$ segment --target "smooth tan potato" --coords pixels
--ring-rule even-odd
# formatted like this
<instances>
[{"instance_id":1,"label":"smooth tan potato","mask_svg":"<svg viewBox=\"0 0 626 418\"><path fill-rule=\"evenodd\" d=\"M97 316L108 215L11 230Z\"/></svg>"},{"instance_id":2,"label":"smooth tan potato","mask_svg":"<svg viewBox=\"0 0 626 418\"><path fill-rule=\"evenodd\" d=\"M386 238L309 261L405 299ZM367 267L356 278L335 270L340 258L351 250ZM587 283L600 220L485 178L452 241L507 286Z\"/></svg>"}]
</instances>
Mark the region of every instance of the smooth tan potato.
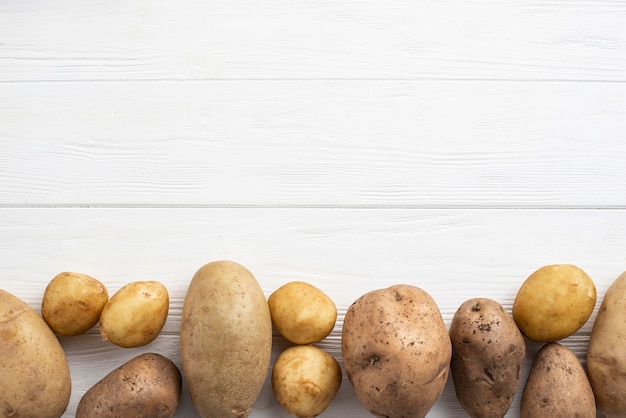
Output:
<instances>
[{"instance_id":1,"label":"smooth tan potato","mask_svg":"<svg viewBox=\"0 0 626 418\"><path fill-rule=\"evenodd\" d=\"M611 284L605 294L594 322L590 338L587 356L587 366L588 374L595 396L598 408L609 417L626 417L626 271Z\"/></svg>"},{"instance_id":2,"label":"smooth tan potato","mask_svg":"<svg viewBox=\"0 0 626 418\"><path fill-rule=\"evenodd\" d=\"M457 397L465 411L472 417L480 418L503 417L509 410L520 383L526 350L525 340L512 318L497 301L485 298L474 298L466 301L459 307L452 319L449 332L452 344L451 372Z\"/></svg>"},{"instance_id":3,"label":"smooth tan potato","mask_svg":"<svg viewBox=\"0 0 626 418\"><path fill-rule=\"evenodd\" d=\"M165 286L156 281L139 281L127 284L118 290L111 298L102 311L100 319L100 332L103 339L121 347L129 348L142 346L148 344L158 336L166 321L169 309L169 295Z\"/></svg>"},{"instance_id":4,"label":"smooth tan potato","mask_svg":"<svg viewBox=\"0 0 626 418\"><path fill-rule=\"evenodd\" d=\"M566 418L576 417L581 418L596 418L596 406L591 386L583 368L575 354L568 348L556 342L545 344L537 353L523 391L521 402L521 418L535 418L539 417Z\"/></svg>"},{"instance_id":5,"label":"smooth tan potato","mask_svg":"<svg viewBox=\"0 0 626 418\"><path fill-rule=\"evenodd\" d=\"M591 278L579 267L569 264L557 264L542 267L531 274L522 285L517 294L512 309L513 318L521 331L530 339L539 342L552 342L568 337L580 329L590 317L596 302L596 288Z\"/></svg>"},{"instance_id":6,"label":"smooth tan potato","mask_svg":"<svg viewBox=\"0 0 626 418\"><path fill-rule=\"evenodd\" d=\"M339 364L334 357L317 347L310 345L297 345L286 349L278 356L272 371L272 387L274 395L282 408L297 418L312 418L321 414L330 404L335 397L342 381L342 372Z\"/></svg>"},{"instance_id":7,"label":"smooth tan potato","mask_svg":"<svg viewBox=\"0 0 626 418\"><path fill-rule=\"evenodd\" d=\"M193 403L202 418L243 418L248 416L259 395L269 371L272 343L272 325L268 303L262 290L252 273L240 264L230 261L215 261L205 265L196 272L188 288L183 307L180 335L182 365Z\"/></svg>"},{"instance_id":8,"label":"smooth tan potato","mask_svg":"<svg viewBox=\"0 0 626 418\"><path fill-rule=\"evenodd\" d=\"M337 318L337 309L333 301L323 292L310 284L300 281L294 281L284 285L271 294L268 301L273 324L283 337L289 341L298 344L307 344L321 341L328 336L333 329Z\"/></svg>"},{"instance_id":9,"label":"smooth tan potato","mask_svg":"<svg viewBox=\"0 0 626 418\"><path fill-rule=\"evenodd\" d=\"M105 286L99 281L87 275L73 272L62 272L55 276L46 287L41 304L41 311L43 318L53 331L61 335L69 336L81 334L89 330L99 321L101 312L108 301L108 292Z\"/></svg>"},{"instance_id":10,"label":"smooth tan potato","mask_svg":"<svg viewBox=\"0 0 626 418\"><path fill-rule=\"evenodd\" d=\"M173 417L179 404L182 385L181 373L172 361L159 354L153 353L145 353L134 358L112 371L88 390L81 399L77 407L76 418L169 418Z\"/></svg>"},{"instance_id":11,"label":"smooth tan potato","mask_svg":"<svg viewBox=\"0 0 626 418\"><path fill-rule=\"evenodd\" d=\"M367 410L377 417L398 418L423 418L432 407L443 391L448 375L451 356L451 342L439 309L432 297L422 289L409 285L396 285L391 287L372 291L363 295L350 306L343 321L342 351L346 372L359 400Z\"/></svg>"},{"instance_id":12,"label":"smooth tan potato","mask_svg":"<svg viewBox=\"0 0 626 418\"><path fill-rule=\"evenodd\" d=\"M62 416L68 405L71 393L71 380L69 366L64 352L54 333L37 313L20 299L8 292L0 289L0 417L37 418L57 418Z\"/></svg>"}]
</instances>

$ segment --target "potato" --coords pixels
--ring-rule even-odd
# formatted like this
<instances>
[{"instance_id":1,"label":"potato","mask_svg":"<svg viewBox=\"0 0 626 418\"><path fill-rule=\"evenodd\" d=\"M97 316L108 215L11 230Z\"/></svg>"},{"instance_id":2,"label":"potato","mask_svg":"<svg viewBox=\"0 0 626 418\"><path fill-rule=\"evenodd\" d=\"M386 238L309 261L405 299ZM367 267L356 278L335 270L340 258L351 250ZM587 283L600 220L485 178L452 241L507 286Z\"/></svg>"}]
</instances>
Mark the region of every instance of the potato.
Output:
<instances>
[{"instance_id":1,"label":"potato","mask_svg":"<svg viewBox=\"0 0 626 418\"><path fill-rule=\"evenodd\" d=\"M428 293L414 286L401 284L382 289L374 290L363 295L350 306L345 316L342 334L342 351L346 372L358 398L365 408L375 416L393 418L400 417L407 418L424 417L442 393L448 376L451 353L451 342L440 312L434 300Z\"/></svg>"},{"instance_id":2,"label":"potato","mask_svg":"<svg viewBox=\"0 0 626 418\"><path fill-rule=\"evenodd\" d=\"M106 287L99 281L85 274L70 272L62 272L55 276L46 287L41 304L41 311L43 318L53 331L61 335L69 336L81 334L89 330L99 321L101 312L108 300L108 293Z\"/></svg>"},{"instance_id":3,"label":"potato","mask_svg":"<svg viewBox=\"0 0 626 418\"><path fill-rule=\"evenodd\" d=\"M279 333L289 341L298 344L307 344L321 341L328 336L333 329L336 321L337 313L336 305L327 295L317 288L305 282L295 281L285 284L270 295L268 302L273 323Z\"/></svg>"},{"instance_id":4,"label":"potato","mask_svg":"<svg viewBox=\"0 0 626 418\"><path fill-rule=\"evenodd\" d=\"M222 260L206 264L196 272L188 288L184 302L181 322L180 339L182 365L193 403L201 417L232 418L247 418L259 395L269 371L272 343L272 325L268 303L262 290L252 273L238 263Z\"/></svg>"},{"instance_id":5,"label":"potato","mask_svg":"<svg viewBox=\"0 0 626 418\"><path fill-rule=\"evenodd\" d=\"M596 302L596 288L590 277L580 268L570 264L557 264L542 267L531 274L522 285L517 294L512 309L513 318L523 334L532 340L539 342L552 342L568 337L580 329L590 317Z\"/></svg>"},{"instance_id":6,"label":"potato","mask_svg":"<svg viewBox=\"0 0 626 418\"><path fill-rule=\"evenodd\" d=\"M134 358L112 371L94 385L84 394L79 403L76 412L76 418L95 418L100 417L115 418L119 417L130 418L169 418L173 417L179 404L182 385L182 378L179 370L172 361L162 355L154 353L145 353Z\"/></svg>"},{"instance_id":7,"label":"potato","mask_svg":"<svg viewBox=\"0 0 626 418\"><path fill-rule=\"evenodd\" d=\"M100 332L103 339L121 347L129 348L142 346L148 344L158 336L166 321L169 309L169 295L165 286L156 281L139 281L127 284L118 290L111 298L102 311L100 319Z\"/></svg>"},{"instance_id":8,"label":"potato","mask_svg":"<svg viewBox=\"0 0 626 418\"><path fill-rule=\"evenodd\" d=\"M497 301L484 298L474 298L466 301L458 308L451 322L449 333L452 344L451 372L457 397L464 410L473 418L503 417L509 409L519 386L526 352L525 340L512 318Z\"/></svg>"},{"instance_id":9,"label":"potato","mask_svg":"<svg viewBox=\"0 0 626 418\"><path fill-rule=\"evenodd\" d=\"M338 391L342 381L342 372L339 364L335 358L319 348L312 345L297 345L286 349L278 356L272 371L272 387L275 397L282 408L297 418L312 418L321 414L331 403Z\"/></svg>"},{"instance_id":10,"label":"potato","mask_svg":"<svg viewBox=\"0 0 626 418\"><path fill-rule=\"evenodd\" d=\"M606 292L599 309L592 328L587 355L587 366L588 374L595 396L598 408L610 417L622 417L626 416L626 312L626 271L613 282Z\"/></svg>"},{"instance_id":11,"label":"potato","mask_svg":"<svg viewBox=\"0 0 626 418\"><path fill-rule=\"evenodd\" d=\"M57 418L62 416L68 405L71 393L71 382L70 371L65 354L55 335L39 315L27 304L9 292L0 289L0 416L5 417L34 418Z\"/></svg>"},{"instance_id":12,"label":"potato","mask_svg":"<svg viewBox=\"0 0 626 418\"><path fill-rule=\"evenodd\" d=\"M583 418L596 418L596 408L593 393L588 379L583 368L575 354L567 347L555 342L544 345L537 353L523 391L521 402L521 418L549 417L562 418L578 417Z\"/></svg>"}]
</instances>

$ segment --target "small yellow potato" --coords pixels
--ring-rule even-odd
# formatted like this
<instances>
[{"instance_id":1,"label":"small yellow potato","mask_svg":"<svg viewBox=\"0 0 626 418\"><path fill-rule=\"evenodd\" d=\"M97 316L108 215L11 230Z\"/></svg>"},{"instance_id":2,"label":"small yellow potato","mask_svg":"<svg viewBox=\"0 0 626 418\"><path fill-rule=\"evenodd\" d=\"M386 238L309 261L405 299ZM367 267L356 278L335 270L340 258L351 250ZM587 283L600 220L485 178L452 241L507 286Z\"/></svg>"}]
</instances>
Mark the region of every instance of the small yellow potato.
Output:
<instances>
[{"instance_id":1,"label":"small yellow potato","mask_svg":"<svg viewBox=\"0 0 626 418\"><path fill-rule=\"evenodd\" d=\"M520 413L520 418L535 418L539 417L562 418L596 418L596 406L592 389L584 370L576 355L568 348L556 342L552 342L543 346L536 355L522 394Z\"/></svg>"},{"instance_id":2,"label":"small yellow potato","mask_svg":"<svg viewBox=\"0 0 626 418\"><path fill-rule=\"evenodd\" d=\"M568 337L580 329L590 317L596 302L596 288L591 278L580 268L570 264L556 264L542 267L531 274L521 286L516 296L512 309L513 318L523 334L530 339L537 342L553 342Z\"/></svg>"},{"instance_id":3,"label":"small yellow potato","mask_svg":"<svg viewBox=\"0 0 626 418\"><path fill-rule=\"evenodd\" d=\"M453 348L451 371L456 395L462 407L472 418L503 418L510 408L520 383L526 350L525 340L512 318L497 301L485 298L473 298L464 302L458 309L452 319L449 332Z\"/></svg>"},{"instance_id":4,"label":"small yellow potato","mask_svg":"<svg viewBox=\"0 0 626 418\"><path fill-rule=\"evenodd\" d=\"M8 292L0 289L0 416L20 418L58 418L62 416L69 403L71 392L71 379L69 366L64 352L56 336L37 312L19 298Z\"/></svg>"},{"instance_id":5,"label":"small yellow potato","mask_svg":"<svg viewBox=\"0 0 626 418\"><path fill-rule=\"evenodd\" d=\"M180 352L184 374L195 409L202 418L244 418L249 416L269 373L272 347L272 328L271 317L266 297L261 287L251 272L243 266L233 261L223 260L205 264L194 275L188 288L183 305L180 334Z\"/></svg>"},{"instance_id":6,"label":"small yellow potato","mask_svg":"<svg viewBox=\"0 0 626 418\"><path fill-rule=\"evenodd\" d=\"M323 292L310 284L300 281L294 281L284 285L272 293L268 300L272 321L279 333L289 341L298 344L307 344L321 341L328 336L333 329L337 318L337 308L333 301Z\"/></svg>"},{"instance_id":7,"label":"small yellow potato","mask_svg":"<svg viewBox=\"0 0 626 418\"><path fill-rule=\"evenodd\" d=\"M76 410L76 418L142 418L146 417L155 418L170 418L174 416L179 404L182 385L182 377L179 370L172 361L162 355L154 353L145 353L134 358L109 373L86 392L81 399Z\"/></svg>"},{"instance_id":8,"label":"small yellow potato","mask_svg":"<svg viewBox=\"0 0 626 418\"><path fill-rule=\"evenodd\" d=\"M70 272L61 272L50 281L45 290L42 301L41 308L42 317L54 332L61 335L69 336L81 334L89 330L99 321L102 310L108 301L108 293L106 287L99 281L85 274Z\"/></svg>"},{"instance_id":9,"label":"small yellow potato","mask_svg":"<svg viewBox=\"0 0 626 418\"><path fill-rule=\"evenodd\" d=\"M609 287L604 296L592 328L587 355L587 371L595 396L597 407L609 417L626 417L626 411L626 275L625 271Z\"/></svg>"},{"instance_id":10,"label":"small yellow potato","mask_svg":"<svg viewBox=\"0 0 626 418\"><path fill-rule=\"evenodd\" d=\"M437 304L428 293L417 287L409 285L396 285L385 289L374 290L363 295L350 306L345 316L342 333L342 352L345 369L358 399L369 412L378 417L401 418L424 418L443 392L448 376L452 349L449 335Z\"/></svg>"},{"instance_id":11,"label":"small yellow potato","mask_svg":"<svg viewBox=\"0 0 626 418\"><path fill-rule=\"evenodd\" d=\"M111 298L102 311L100 319L100 332L103 339L121 347L129 348L142 346L148 344L158 336L166 321L169 309L169 295L167 289L160 283L156 281L140 281L127 284L118 290Z\"/></svg>"},{"instance_id":12,"label":"small yellow potato","mask_svg":"<svg viewBox=\"0 0 626 418\"><path fill-rule=\"evenodd\" d=\"M321 349L312 345L297 345L286 349L278 356L272 371L272 387L274 395L281 407L296 418L312 418L321 414L330 404L338 392L342 379L342 372L339 364L335 358Z\"/></svg>"}]
</instances>

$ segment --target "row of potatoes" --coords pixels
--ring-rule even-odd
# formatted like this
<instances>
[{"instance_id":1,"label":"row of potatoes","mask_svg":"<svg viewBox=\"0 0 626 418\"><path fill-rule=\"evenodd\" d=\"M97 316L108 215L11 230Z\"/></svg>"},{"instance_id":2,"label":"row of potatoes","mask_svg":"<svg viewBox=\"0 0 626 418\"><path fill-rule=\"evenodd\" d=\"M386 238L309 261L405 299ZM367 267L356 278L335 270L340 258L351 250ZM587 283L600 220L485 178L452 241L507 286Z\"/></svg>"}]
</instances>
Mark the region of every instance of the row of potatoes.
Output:
<instances>
[{"instance_id":1,"label":"row of potatoes","mask_svg":"<svg viewBox=\"0 0 626 418\"><path fill-rule=\"evenodd\" d=\"M480 297L467 300L457 310L447 330L434 298L417 286L402 284L371 291L358 298L347 310L341 330L343 366L358 399L371 414L380 417L425 417L440 396L451 372L457 399L471 417L504 417L520 385L526 350L526 339L546 344L538 351L522 391L521 417L560 416L596 417L596 407L610 417L626 415L626 272L607 290L595 320L589 343L586 372L574 353L558 341L575 333L587 322L596 304L596 290L592 279L577 266L564 264L541 267L521 285L509 315L497 301ZM314 344L327 337L335 326L338 311L332 300L320 290L304 282L289 282L266 298L253 273L233 261L215 261L202 266L192 278L184 302L180 332L180 350L183 372L195 408L202 417L243 418L249 415L270 370L273 327L293 345L279 354L271 371L272 390L279 404L290 414L299 418L318 416L330 405L342 382L342 370L337 360ZM154 340L166 322L169 303L168 291L158 282L133 282L121 288L109 299L105 285L87 275L61 272L47 285L42 301L41 316L14 295L0 289L0 411L6 416L58 418L66 411L72 389L68 362L55 334L76 335L89 330L99 321L103 339L122 347L139 347ZM171 360L154 353L143 354L115 369L85 393L78 405L76 417L173 417L180 401L183 375Z\"/></svg>"}]
</instances>

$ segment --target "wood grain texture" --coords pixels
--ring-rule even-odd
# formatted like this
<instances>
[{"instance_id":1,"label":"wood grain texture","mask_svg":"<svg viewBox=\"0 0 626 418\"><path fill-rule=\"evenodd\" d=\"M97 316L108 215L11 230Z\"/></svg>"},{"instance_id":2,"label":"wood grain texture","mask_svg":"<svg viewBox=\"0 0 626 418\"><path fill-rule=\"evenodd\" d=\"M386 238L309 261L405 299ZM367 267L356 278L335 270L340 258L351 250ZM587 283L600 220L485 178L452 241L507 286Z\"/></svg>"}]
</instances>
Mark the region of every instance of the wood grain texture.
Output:
<instances>
[{"instance_id":1,"label":"wood grain texture","mask_svg":"<svg viewBox=\"0 0 626 418\"><path fill-rule=\"evenodd\" d=\"M92 209L74 208L0 209L0 258L3 262L0 278L2 286L38 309L45 286L54 275L62 271L77 271L92 275L105 283L111 294L128 282L136 280L158 280L167 285L171 298L170 315L161 335L150 345L135 349L121 349L101 341L96 328L84 336L61 338L71 366L74 386L71 404L66 416L70 418L81 395L110 369L141 352L155 351L167 356L180 366L178 335L183 300L188 284L196 270L205 263L219 259L231 259L242 263L254 273L266 295L291 280L305 280L325 291L338 305L339 319L332 334L319 345L341 361L340 337L343 315L353 301L367 291L399 283L414 284L429 292L438 303L447 326L459 305L469 297L490 297L500 302L509 313L517 290L525 278L537 268L546 264L569 262L582 267L596 282L599 300L591 320L575 335L563 341L584 361L591 325L603 294L615 278L623 271L626 245L626 212L622 210L478 210L262 208L155 208L151 209L109 208ZM323 417L360 417L364 414L346 378L339 396ZM429 417L463 417L450 382ZM252 417L287 416L273 400L268 382ZM177 417L195 416L185 391L183 405ZM274 340L273 360L288 344L276 333ZM525 374L540 344L530 343ZM508 417L518 417L519 394Z\"/></svg>"},{"instance_id":2,"label":"wood grain texture","mask_svg":"<svg viewBox=\"0 0 626 418\"><path fill-rule=\"evenodd\" d=\"M67 0L51 2L28 0L0 3L0 81L95 80L314 79L384 79L613 80L626 81L626 35L623 30L626 8L623 2L582 0L566 1L483 1L394 0L382 2L312 0L304 3L281 0L259 2L251 0L188 1L180 2L134 0L106 2Z\"/></svg>"},{"instance_id":3,"label":"wood grain texture","mask_svg":"<svg viewBox=\"0 0 626 418\"><path fill-rule=\"evenodd\" d=\"M380 82L233 82L179 83L58 83L1 85L0 122L0 203L5 206L34 205L136 205L273 206L496 207L625 207L626 172L623 134L626 130L626 84L602 83Z\"/></svg>"}]
</instances>

